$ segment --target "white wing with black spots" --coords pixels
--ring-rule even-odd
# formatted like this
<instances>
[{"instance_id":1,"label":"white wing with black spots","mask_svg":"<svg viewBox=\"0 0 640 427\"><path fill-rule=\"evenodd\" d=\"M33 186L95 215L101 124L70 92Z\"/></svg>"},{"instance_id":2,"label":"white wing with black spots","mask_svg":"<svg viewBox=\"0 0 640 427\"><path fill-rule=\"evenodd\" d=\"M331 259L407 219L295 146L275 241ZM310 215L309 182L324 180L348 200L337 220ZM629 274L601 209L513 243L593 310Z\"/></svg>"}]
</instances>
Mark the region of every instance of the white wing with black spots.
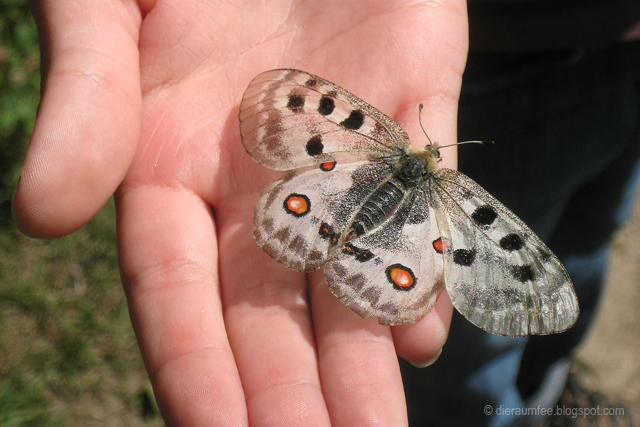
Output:
<instances>
[{"instance_id":1,"label":"white wing with black spots","mask_svg":"<svg viewBox=\"0 0 640 427\"><path fill-rule=\"evenodd\" d=\"M491 333L510 336L541 335L565 330L575 323L579 311L576 296L569 276L559 260L524 222L472 180L461 173L443 168L436 174L431 185L431 194L440 207L452 240L452 251L444 258L447 265L445 279L447 290L456 309L474 324Z\"/></svg>"},{"instance_id":2,"label":"white wing with black spots","mask_svg":"<svg viewBox=\"0 0 640 427\"><path fill-rule=\"evenodd\" d=\"M245 91L240 107L240 130L244 147L254 160L272 169L279 170L290 170L335 161L357 161L374 154L381 157L395 156L404 152L409 145L409 139L405 131L396 123L384 114L345 90L319 77L298 70L283 69L268 71L257 76Z\"/></svg>"}]
</instances>

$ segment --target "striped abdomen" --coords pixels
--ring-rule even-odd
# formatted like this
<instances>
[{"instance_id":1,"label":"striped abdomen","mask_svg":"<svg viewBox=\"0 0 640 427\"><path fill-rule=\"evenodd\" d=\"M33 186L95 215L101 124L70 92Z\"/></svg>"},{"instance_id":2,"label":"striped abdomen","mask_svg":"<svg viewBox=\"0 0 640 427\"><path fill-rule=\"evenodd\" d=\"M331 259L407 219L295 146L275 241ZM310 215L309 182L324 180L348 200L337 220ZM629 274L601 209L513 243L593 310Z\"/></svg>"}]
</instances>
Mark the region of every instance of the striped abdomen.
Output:
<instances>
[{"instance_id":1,"label":"striped abdomen","mask_svg":"<svg viewBox=\"0 0 640 427\"><path fill-rule=\"evenodd\" d=\"M377 226L390 216L402 200L408 190L414 187L428 172L428 168L427 164L423 158L416 156L409 156L402 164L400 168L393 174L391 178L378 187L361 208L356 215L347 234L347 239L363 235Z\"/></svg>"},{"instance_id":2,"label":"striped abdomen","mask_svg":"<svg viewBox=\"0 0 640 427\"><path fill-rule=\"evenodd\" d=\"M348 234L354 237L359 236L374 228L387 218L395 209L403 198L405 191L403 185L392 178L379 187L369 198L356 215L353 221Z\"/></svg>"}]
</instances>

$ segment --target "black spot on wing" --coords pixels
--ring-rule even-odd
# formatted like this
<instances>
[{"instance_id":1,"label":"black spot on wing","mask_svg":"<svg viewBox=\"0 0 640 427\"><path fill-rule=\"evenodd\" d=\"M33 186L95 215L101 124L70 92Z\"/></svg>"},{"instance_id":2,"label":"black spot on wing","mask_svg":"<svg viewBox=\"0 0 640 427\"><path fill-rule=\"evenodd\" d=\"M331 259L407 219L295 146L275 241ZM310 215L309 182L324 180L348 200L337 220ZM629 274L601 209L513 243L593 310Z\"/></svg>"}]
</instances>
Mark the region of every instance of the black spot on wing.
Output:
<instances>
[{"instance_id":1,"label":"black spot on wing","mask_svg":"<svg viewBox=\"0 0 640 427\"><path fill-rule=\"evenodd\" d=\"M362 249L356 247L350 243L346 243L343 248L343 253L354 256L356 260L361 262L365 262L374 258L374 254L370 251L366 249Z\"/></svg>"},{"instance_id":2,"label":"black spot on wing","mask_svg":"<svg viewBox=\"0 0 640 427\"><path fill-rule=\"evenodd\" d=\"M504 236L499 243L502 248L507 251L511 251L520 250L524 246L524 242L520 235L515 233Z\"/></svg>"},{"instance_id":3,"label":"black spot on wing","mask_svg":"<svg viewBox=\"0 0 640 427\"><path fill-rule=\"evenodd\" d=\"M535 278L535 274L533 268L529 265L524 265L522 266L516 266L511 268L511 272L514 278L518 280L523 283L529 281L533 281Z\"/></svg>"},{"instance_id":4,"label":"black spot on wing","mask_svg":"<svg viewBox=\"0 0 640 427\"><path fill-rule=\"evenodd\" d=\"M484 205L479 207L472 213L471 218L477 225L486 226L490 225L494 222L498 215L495 209L488 205Z\"/></svg>"},{"instance_id":5,"label":"black spot on wing","mask_svg":"<svg viewBox=\"0 0 640 427\"><path fill-rule=\"evenodd\" d=\"M464 249L458 249L453 252L453 259L454 263L458 265L467 267L472 265L475 259L476 253L475 249L470 250Z\"/></svg>"},{"instance_id":6,"label":"black spot on wing","mask_svg":"<svg viewBox=\"0 0 640 427\"><path fill-rule=\"evenodd\" d=\"M322 154L324 147L322 143L322 137L321 135L317 135L311 138L310 138L306 145L306 149L307 153L311 156Z\"/></svg>"},{"instance_id":7,"label":"black spot on wing","mask_svg":"<svg viewBox=\"0 0 640 427\"><path fill-rule=\"evenodd\" d=\"M318 108L318 112L324 116L326 116L331 115L335 108L335 103L333 99L329 97L325 96L322 96Z\"/></svg>"},{"instance_id":8,"label":"black spot on wing","mask_svg":"<svg viewBox=\"0 0 640 427\"><path fill-rule=\"evenodd\" d=\"M357 110L353 110L347 118L339 124L348 129L354 130L358 130L364 123L364 115L361 111Z\"/></svg>"},{"instance_id":9,"label":"black spot on wing","mask_svg":"<svg viewBox=\"0 0 640 427\"><path fill-rule=\"evenodd\" d=\"M319 234L323 239L329 240L331 244L333 244L337 243L339 235L334 231L333 227L328 224L324 222L320 225Z\"/></svg>"},{"instance_id":10,"label":"black spot on wing","mask_svg":"<svg viewBox=\"0 0 640 427\"><path fill-rule=\"evenodd\" d=\"M362 248L358 254L356 254L356 260L360 261L361 262L365 262L370 260L374 258L374 254L370 251Z\"/></svg>"},{"instance_id":11,"label":"black spot on wing","mask_svg":"<svg viewBox=\"0 0 640 427\"><path fill-rule=\"evenodd\" d=\"M303 96L298 94L291 94L288 99L287 108L293 112L297 113L301 112L304 106L305 102L305 100Z\"/></svg>"},{"instance_id":12,"label":"black spot on wing","mask_svg":"<svg viewBox=\"0 0 640 427\"><path fill-rule=\"evenodd\" d=\"M310 78L305 82L305 86L308 87L313 87L317 85L317 80L314 78Z\"/></svg>"}]
</instances>

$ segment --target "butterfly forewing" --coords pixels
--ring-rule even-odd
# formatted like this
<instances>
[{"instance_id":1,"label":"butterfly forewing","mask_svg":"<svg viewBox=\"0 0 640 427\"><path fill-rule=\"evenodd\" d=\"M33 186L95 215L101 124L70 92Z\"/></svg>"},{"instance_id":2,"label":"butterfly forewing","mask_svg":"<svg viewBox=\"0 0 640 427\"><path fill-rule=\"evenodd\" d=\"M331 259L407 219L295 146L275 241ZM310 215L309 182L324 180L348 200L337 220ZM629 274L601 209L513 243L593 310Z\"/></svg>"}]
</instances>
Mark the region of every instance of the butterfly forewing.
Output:
<instances>
[{"instance_id":1,"label":"butterfly forewing","mask_svg":"<svg viewBox=\"0 0 640 427\"><path fill-rule=\"evenodd\" d=\"M453 251L447 259L446 276L447 290L455 307L469 320L486 331L500 335L521 336L532 334L547 334L565 330L574 324L578 313L577 300L569 276L561 263L527 225L472 180L459 172L443 169L436 174L432 188L432 198L437 199L451 235Z\"/></svg>"},{"instance_id":2,"label":"butterfly forewing","mask_svg":"<svg viewBox=\"0 0 640 427\"><path fill-rule=\"evenodd\" d=\"M365 156L397 156L398 150L408 148L409 140L405 131L391 119L345 90L319 77L298 70L272 70L259 75L250 84L243 97L239 114L241 135L245 149L256 161L276 170L289 170L334 161L362 160Z\"/></svg>"}]
</instances>

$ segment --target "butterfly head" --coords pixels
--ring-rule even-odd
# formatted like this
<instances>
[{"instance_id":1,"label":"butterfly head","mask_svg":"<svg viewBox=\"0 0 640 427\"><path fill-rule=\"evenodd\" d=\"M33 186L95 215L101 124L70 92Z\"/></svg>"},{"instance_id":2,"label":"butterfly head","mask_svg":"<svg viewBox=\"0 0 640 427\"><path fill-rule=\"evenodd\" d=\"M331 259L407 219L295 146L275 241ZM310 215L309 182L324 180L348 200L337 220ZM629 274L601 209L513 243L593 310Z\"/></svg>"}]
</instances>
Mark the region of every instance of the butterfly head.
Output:
<instances>
[{"instance_id":1,"label":"butterfly head","mask_svg":"<svg viewBox=\"0 0 640 427\"><path fill-rule=\"evenodd\" d=\"M436 143L430 143L424 147L424 152L427 157L434 160L437 164L438 163L443 160L442 159L440 152L439 145Z\"/></svg>"},{"instance_id":2,"label":"butterfly head","mask_svg":"<svg viewBox=\"0 0 640 427\"><path fill-rule=\"evenodd\" d=\"M436 142L436 144L430 144L425 146L424 149L410 149L410 154L415 157L419 157L426 166L428 173L433 173L437 169L437 165L442 159L440 154L439 147Z\"/></svg>"}]
</instances>

